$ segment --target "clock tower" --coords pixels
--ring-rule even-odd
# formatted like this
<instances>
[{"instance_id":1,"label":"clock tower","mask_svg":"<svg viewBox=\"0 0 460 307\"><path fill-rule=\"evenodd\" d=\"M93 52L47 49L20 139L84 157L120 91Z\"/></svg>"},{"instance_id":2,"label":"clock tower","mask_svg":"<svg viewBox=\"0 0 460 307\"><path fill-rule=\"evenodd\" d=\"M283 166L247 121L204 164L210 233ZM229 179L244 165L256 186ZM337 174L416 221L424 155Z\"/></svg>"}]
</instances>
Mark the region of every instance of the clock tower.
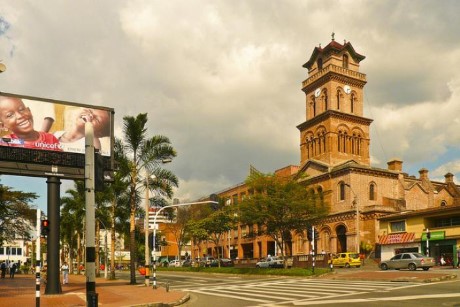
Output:
<instances>
[{"instance_id":1,"label":"clock tower","mask_svg":"<svg viewBox=\"0 0 460 307\"><path fill-rule=\"evenodd\" d=\"M318 161L333 166L351 160L364 165L370 165L370 157L369 150L370 142L369 127L373 120L363 117L363 89L366 82L366 75L359 72L359 63L366 57L356 52L350 42L345 41L343 45L335 41L333 32L331 42L325 47L315 47L309 60L302 66L308 69L308 78L302 82L302 90L306 95L306 121L297 126L300 132L301 168L309 161Z\"/></svg>"}]
</instances>

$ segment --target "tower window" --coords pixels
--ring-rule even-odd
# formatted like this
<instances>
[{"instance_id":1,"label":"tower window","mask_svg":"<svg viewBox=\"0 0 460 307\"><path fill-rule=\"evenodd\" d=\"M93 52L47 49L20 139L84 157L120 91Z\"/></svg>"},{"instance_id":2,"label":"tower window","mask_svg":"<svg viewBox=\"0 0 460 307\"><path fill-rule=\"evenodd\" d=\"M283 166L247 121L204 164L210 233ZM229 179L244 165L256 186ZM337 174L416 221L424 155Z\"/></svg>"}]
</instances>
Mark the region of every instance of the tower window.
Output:
<instances>
[{"instance_id":1,"label":"tower window","mask_svg":"<svg viewBox=\"0 0 460 307\"><path fill-rule=\"evenodd\" d=\"M313 98L313 117L316 116L316 98Z\"/></svg>"},{"instance_id":2,"label":"tower window","mask_svg":"<svg viewBox=\"0 0 460 307\"><path fill-rule=\"evenodd\" d=\"M322 70L323 66L323 63L321 58L319 58L317 62L318 69L319 70L317 71Z\"/></svg>"},{"instance_id":3,"label":"tower window","mask_svg":"<svg viewBox=\"0 0 460 307\"><path fill-rule=\"evenodd\" d=\"M349 65L349 62L348 55L344 54L343 57L343 63L342 61L343 68L348 69Z\"/></svg>"},{"instance_id":4,"label":"tower window","mask_svg":"<svg viewBox=\"0 0 460 307\"><path fill-rule=\"evenodd\" d=\"M369 200L375 200L375 184L373 183L371 183L369 187Z\"/></svg>"},{"instance_id":5,"label":"tower window","mask_svg":"<svg viewBox=\"0 0 460 307\"><path fill-rule=\"evenodd\" d=\"M345 200L345 183L341 182L339 185L339 200L341 201Z\"/></svg>"},{"instance_id":6,"label":"tower window","mask_svg":"<svg viewBox=\"0 0 460 307\"><path fill-rule=\"evenodd\" d=\"M351 113L354 113L354 110L355 98L354 94L351 94L351 102L350 100L351 104Z\"/></svg>"},{"instance_id":7,"label":"tower window","mask_svg":"<svg viewBox=\"0 0 460 307\"><path fill-rule=\"evenodd\" d=\"M337 90L337 96L336 94L337 104L337 110L340 110L340 92L341 91Z\"/></svg>"},{"instance_id":8,"label":"tower window","mask_svg":"<svg viewBox=\"0 0 460 307\"><path fill-rule=\"evenodd\" d=\"M324 92L324 101L325 111L329 110L328 109L328 97L327 92Z\"/></svg>"}]
</instances>

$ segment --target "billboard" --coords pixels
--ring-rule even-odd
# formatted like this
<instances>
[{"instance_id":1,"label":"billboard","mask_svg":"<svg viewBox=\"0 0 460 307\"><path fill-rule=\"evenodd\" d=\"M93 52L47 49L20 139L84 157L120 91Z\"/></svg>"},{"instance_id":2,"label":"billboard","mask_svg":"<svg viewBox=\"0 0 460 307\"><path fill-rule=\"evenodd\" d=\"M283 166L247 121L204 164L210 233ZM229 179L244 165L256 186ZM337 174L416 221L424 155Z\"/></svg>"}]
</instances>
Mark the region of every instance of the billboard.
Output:
<instances>
[{"instance_id":1,"label":"billboard","mask_svg":"<svg viewBox=\"0 0 460 307\"><path fill-rule=\"evenodd\" d=\"M94 146L104 158L105 169L113 170L113 134L114 110L106 107L97 106L18 95L0 92L0 172L25 176L24 169L30 169L29 175L36 176L48 176L54 174L79 180L84 169L85 137L85 122L92 122L94 130ZM18 171L14 171L15 165Z\"/></svg>"}]
</instances>

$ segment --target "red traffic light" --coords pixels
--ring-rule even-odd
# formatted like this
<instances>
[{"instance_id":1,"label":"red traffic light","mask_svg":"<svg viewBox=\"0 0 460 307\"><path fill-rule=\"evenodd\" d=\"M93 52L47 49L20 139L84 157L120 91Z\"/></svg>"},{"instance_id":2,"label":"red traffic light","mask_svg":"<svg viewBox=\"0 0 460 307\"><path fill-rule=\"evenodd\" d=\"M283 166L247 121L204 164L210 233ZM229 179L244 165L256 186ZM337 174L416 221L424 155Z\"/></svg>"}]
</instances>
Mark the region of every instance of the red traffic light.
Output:
<instances>
[{"instance_id":1,"label":"red traffic light","mask_svg":"<svg viewBox=\"0 0 460 307\"><path fill-rule=\"evenodd\" d=\"M49 227L49 221L47 220L42 220L42 227L47 228Z\"/></svg>"}]
</instances>

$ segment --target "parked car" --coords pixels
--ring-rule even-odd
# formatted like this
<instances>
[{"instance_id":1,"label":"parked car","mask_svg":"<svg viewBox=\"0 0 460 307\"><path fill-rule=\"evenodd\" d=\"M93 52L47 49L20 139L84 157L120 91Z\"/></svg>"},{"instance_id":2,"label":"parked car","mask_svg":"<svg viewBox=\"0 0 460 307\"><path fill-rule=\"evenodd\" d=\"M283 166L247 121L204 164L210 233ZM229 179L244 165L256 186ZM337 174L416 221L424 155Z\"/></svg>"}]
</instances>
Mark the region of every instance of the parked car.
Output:
<instances>
[{"instance_id":1,"label":"parked car","mask_svg":"<svg viewBox=\"0 0 460 307\"><path fill-rule=\"evenodd\" d=\"M396 269L396 270L403 269L408 269L412 271L416 270L417 268L421 268L426 271L435 265L435 261L434 258L425 256L419 253L412 252L410 253L403 253L396 255L390 259L386 261L381 261L380 266L381 270Z\"/></svg>"},{"instance_id":2,"label":"parked car","mask_svg":"<svg viewBox=\"0 0 460 307\"><path fill-rule=\"evenodd\" d=\"M284 266L284 260L278 257L268 257L265 259L263 259L256 263L256 267L259 268L283 268Z\"/></svg>"},{"instance_id":3,"label":"parked car","mask_svg":"<svg viewBox=\"0 0 460 307\"><path fill-rule=\"evenodd\" d=\"M261 259L260 261L256 263L256 268L268 268L269 266L269 261L266 259Z\"/></svg>"},{"instance_id":4,"label":"parked car","mask_svg":"<svg viewBox=\"0 0 460 307\"><path fill-rule=\"evenodd\" d=\"M220 267L230 267L234 265L232 260L227 258L224 258L220 259L215 259L211 261L210 266L213 267L218 267L220 261Z\"/></svg>"},{"instance_id":5,"label":"parked car","mask_svg":"<svg viewBox=\"0 0 460 307\"><path fill-rule=\"evenodd\" d=\"M282 258L278 257L270 257L269 259L268 257L269 267L274 268L283 268L284 266L284 262Z\"/></svg>"},{"instance_id":6,"label":"parked car","mask_svg":"<svg viewBox=\"0 0 460 307\"><path fill-rule=\"evenodd\" d=\"M344 253L340 253L333 255L332 256L332 265L338 267L344 267L349 268L354 266L355 267L359 268L361 265L361 259L359 254L358 253L350 252L346 252Z\"/></svg>"},{"instance_id":7,"label":"parked car","mask_svg":"<svg viewBox=\"0 0 460 307\"><path fill-rule=\"evenodd\" d=\"M230 267L234 266L234 263L232 259L226 258L222 258L221 260L220 258L221 266L222 267Z\"/></svg>"},{"instance_id":8,"label":"parked car","mask_svg":"<svg viewBox=\"0 0 460 307\"><path fill-rule=\"evenodd\" d=\"M182 265L181 261L179 260L173 260L169 262L169 267L181 267Z\"/></svg>"}]
</instances>

